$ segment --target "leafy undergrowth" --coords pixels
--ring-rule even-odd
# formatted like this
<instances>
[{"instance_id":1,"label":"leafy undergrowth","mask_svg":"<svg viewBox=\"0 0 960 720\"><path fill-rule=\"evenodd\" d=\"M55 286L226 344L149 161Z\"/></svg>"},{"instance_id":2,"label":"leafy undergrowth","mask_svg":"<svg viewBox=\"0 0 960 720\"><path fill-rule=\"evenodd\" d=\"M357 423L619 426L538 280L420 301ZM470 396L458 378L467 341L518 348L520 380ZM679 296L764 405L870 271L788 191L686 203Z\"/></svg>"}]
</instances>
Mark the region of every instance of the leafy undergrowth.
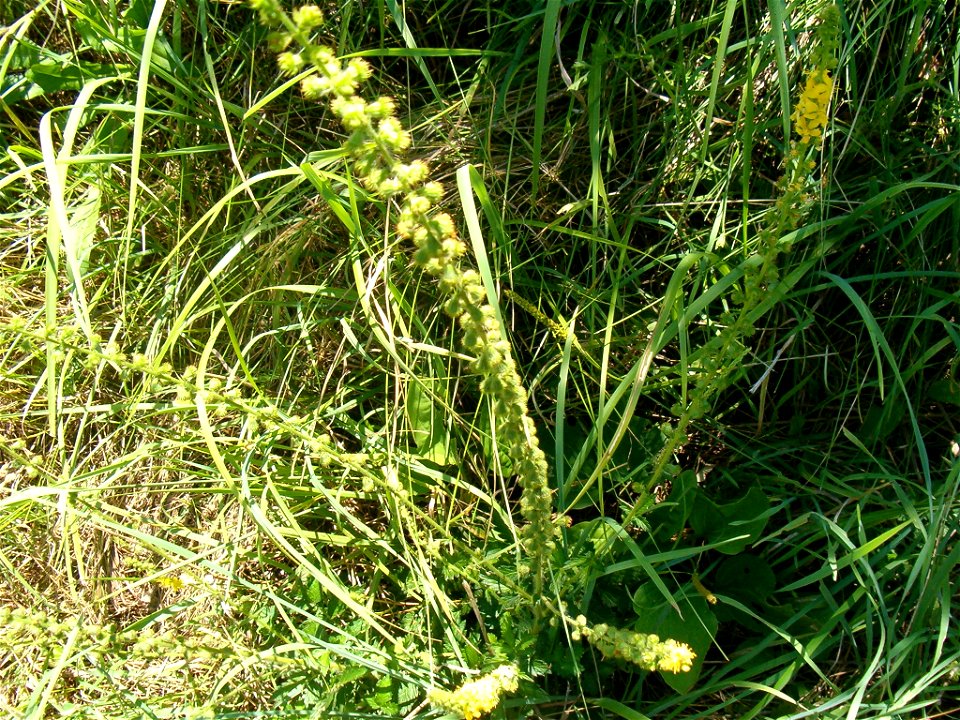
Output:
<instances>
[{"instance_id":1,"label":"leafy undergrowth","mask_svg":"<svg viewBox=\"0 0 960 720\"><path fill-rule=\"evenodd\" d=\"M499 718L935 718L960 713L960 646L951 580L958 562L960 356L958 18L951 5L897 0L846 3L835 18L836 47L824 49L824 3L679 3L326 3L316 37L341 57L364 57L374 69L363 96L391 96L414 142L407 156L428 161L515 358L548 464L558 540L542 595L531 584L517 469L497 430L499 416L435 282L412 262L413 244L393 232L400 206L362 184L334 112L298 92L299 77L282 76L256 13L240 3L44 1L0 6L0 199L0 715L13 718L424 717L488 712ZM604 650L615 628L687 644L697 656L688 672L649 673ZM808 75L834 61L823 141L797 134ZM489 696L472 704L450 700L457 687Z\"/></svg>"}]
</instances>

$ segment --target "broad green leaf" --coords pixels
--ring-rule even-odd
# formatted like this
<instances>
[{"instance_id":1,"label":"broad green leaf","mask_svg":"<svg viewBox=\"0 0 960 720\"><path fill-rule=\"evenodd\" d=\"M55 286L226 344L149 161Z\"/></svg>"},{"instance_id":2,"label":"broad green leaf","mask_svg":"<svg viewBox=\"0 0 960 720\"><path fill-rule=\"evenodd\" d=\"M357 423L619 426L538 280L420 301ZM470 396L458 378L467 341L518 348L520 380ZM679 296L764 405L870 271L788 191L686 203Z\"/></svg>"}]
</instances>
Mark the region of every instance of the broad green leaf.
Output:
<instances>
[{"instance_id":1,"label":"broad green leaf","mask_svg":"<svg viewBox=\"0 0 960 720\"><path fill-rule=\"evenodd\" d=\"M449 465L455 463L457 454L451 437L444 422L446 415L436 404L431 397L434 384L430 379L425 379L420 382L411 383L407 390L407 402L406 406L409 423L418 455L425 460L440 465Z\"/></svg>"},{"instance_id":2,"label":"broad green leaf","mask_svg":"<svg viewBox=\"0 0 960 720\"><path fill-rule=\"evenodd\" d=\"M728 558L722 562L713 578L714 590L736 598L747 604L754 604L762 602L775 590L776 578L768 563L758 556L743 553Z\"/></svg>"},{"instance_id":3,"label":"broad green leaf","mask_svg":"<svg viewBox=\"0 0 960 720\"><path fill-rule=\"evenodd\" d=\"M867 409L862 427L858 435L867 446L875 446L886 439L900 427L907 416L907 407L900 396L891 394L880 404L872 405Z\"/></svg>"},{"instance_id":4,"label":"broad green leaf","mask_svg":"<svg viewBox=\"0 0 960 720\"><path fill-rule=\"evenodd\" d=\"M97 63L62 63L50 61L42 61L31 66L24 74L26 82L19 88L5 97L5 102L10 105L49 94L64 91L76 91L83 87L89 80L117 76L117 66Z\"/></svg>"},{"instance_id":5,"label":"broad green leaf","mask_svg":"<svg viewBox=\"0 0 960 720\"><path fill-rule=\"evenodd\" d=\"M769 501L759 486L752 486L742 498L732 503L721 505L715 503L701 493L697 494L689 521L697 534L711 543L725 543L717 549L721 552L732 555L739 553L758 539L768 521Z\"/></svg>"},{"instance_id":6,"label":"broad green leaf","mask_svg":"<svg viewBox=\"0 0 960 720\"><path fill-rule=\"evenodd\" d=\"M960 406L960 384L957 380L944 378L933 382L927 387L926 393L928 398L937 402Z\"/></svg>"},{"instance_id":7,"label":"broad green leaf","mask_svg":"<svg viewBox=\"0 0 960 720\"><path fill-rule=\"evenodd\" d=\"M662 673L663 680L677 692L684 693L689 691L694 685L699 677L705 657L712 644L718 628L717 620L705 599L699 596L683 597L678 600L682 616L668 604L662 603L654 608L644 608L632 629L639 632L654 633L662 639L671 639L688 644L696 655L691 671L685 673ZM639 602L646 602L650 596L641 597Z\"/></svg>"},{"instance_id":8,"label":"broad green leaf","mask_svg":"<svg viewBox=\"0 0 960 720\"><path fill-rule=\"evenodd\" d=\"M8 72L12 70L26 70L40 62L42 57L48 61L66 63L71 55L56 53L49 49L36 44L26 37L18 37L12 48L6 56L5 60ZM0 88L6 89L6 77L4 83L0 84Z\"/></svg>"},{"instance_id":9,"label":"broad green leaf","mask_svg":"<svg viewBox=\"0 0 960 720\"><path fill-rule=\"evenodd\" d=\"M662 529L669 537L682 532L692 513L695 505L701 494L697 484L696 474L692 471L683 471L673 480L670 494L666 501L657 505L651 515L651 522L656 529Z\"/></svg>"}]
</instances>

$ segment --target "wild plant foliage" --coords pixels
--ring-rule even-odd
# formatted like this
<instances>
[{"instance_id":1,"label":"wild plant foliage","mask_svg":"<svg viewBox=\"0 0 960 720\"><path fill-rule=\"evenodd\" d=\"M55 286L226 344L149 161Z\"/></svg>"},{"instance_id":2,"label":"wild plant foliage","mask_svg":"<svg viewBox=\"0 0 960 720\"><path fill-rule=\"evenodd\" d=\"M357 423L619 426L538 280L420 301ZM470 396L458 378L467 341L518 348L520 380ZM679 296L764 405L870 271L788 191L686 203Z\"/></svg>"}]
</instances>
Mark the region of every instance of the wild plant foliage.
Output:
<instances>
[{"instance_id":1,"label":"wild plant foliage","mask_svg":"<svg viewBox=\"0 0 960 720\"><path fill-rule=\"evenodd\" d=\"M956 65L960 18L951 4L914 2L557 2L286 2L16 0L0 5L0 678L0 717L77 719L370 717L447 720L930 717L959 713L960 643L952 589L960 486L960 363Z\"/></svg>"}]
</instances>

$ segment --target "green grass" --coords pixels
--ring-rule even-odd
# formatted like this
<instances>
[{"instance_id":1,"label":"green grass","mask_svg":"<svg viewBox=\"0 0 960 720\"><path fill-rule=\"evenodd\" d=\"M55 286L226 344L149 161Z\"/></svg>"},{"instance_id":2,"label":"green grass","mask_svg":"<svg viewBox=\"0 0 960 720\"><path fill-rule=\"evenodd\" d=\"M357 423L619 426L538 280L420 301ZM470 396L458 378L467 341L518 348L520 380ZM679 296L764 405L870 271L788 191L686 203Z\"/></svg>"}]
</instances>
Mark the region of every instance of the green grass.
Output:
<instances>
[{"instance_id":1,"label":"green grass","mask_svg":"<svg viewBox=\"0 0 960 720\"><path fill-rule=\"evenodd\" d=\"M521 686L492 712L494 718L936 718L960 713L960 631L955 617L959 481L960 283L959 16L942 2L895 0L844 4L826 142L814 160L799 221L775 233L779 281L748 309L753 332L721 345L778 216L793 111L816 44L813 30L822 2L329 3L322 37L342 56L363 55L376 69L363 95L391 94L415 140L411 156L428 159L510 342L550 466L555 510L567 517L542 600L519 568L520 491L455 325L439 310L443 297L392 230L398 207L368 194L345 163L344 132L324 104L307 101L277 71L255 12L237 2L116 3L73 0L0 5L0 607L0 716L15 718L443 717L426 699L431 686L451 689L502 664L518 664ZM568 615L690 642L701 657L692 675L649 674L603 657L552 615L562 605Z\"/></svg>"}]
</instances>

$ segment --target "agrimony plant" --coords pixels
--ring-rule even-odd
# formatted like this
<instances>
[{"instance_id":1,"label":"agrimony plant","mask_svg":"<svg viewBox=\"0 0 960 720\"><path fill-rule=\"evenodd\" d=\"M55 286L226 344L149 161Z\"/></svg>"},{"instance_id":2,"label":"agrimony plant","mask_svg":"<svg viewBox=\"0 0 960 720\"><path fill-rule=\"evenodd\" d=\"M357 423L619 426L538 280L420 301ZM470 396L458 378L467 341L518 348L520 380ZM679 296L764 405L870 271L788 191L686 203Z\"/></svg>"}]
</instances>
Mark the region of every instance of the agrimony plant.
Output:
<instances>
[{"instance_id":1,"label":"agrimony plant","mask_svg":"<svg viewBox=\"0 0 960 720\"><path fill-rule=\"evenodd\" d=\"M446 298L443 309L461 326L464 347L475 355L471 367L483 377L481 388L491 398L498 419L497 436L514 464L522 488L521 513L527 523L521 530L521 543L528 558L535 596L542 594L550 558L556 547L557 527L553 520L547 462L539 444L535 425L527 410L528 400L508 343L503 336L493 308L485 299L486 293L479 274L461 263L467 247L459 238L451 215L436 208L445 191L440 183L430 180L430 168L422 161L403 162L402 154L411 145L411 136L395 115L395 100L385 96L369 102L359 94L360 85L371 76L370 64L357 57L343 63L329 47L313 43L310 34L324 19L317 6L302 6L288 16L274 0L251 0L251 5L259 11L262 23L273 29L269 41L272 48L281 50L276 59L281 72L292 76L310 66L316 71L302 80L300 88L307 99L326 99L349 135L345 145L354 173L370 193L383 199L399 199L400 213L394 231L415 245L414 263L436 279ZM286 50L293 44L298 50Z\"/></svg>"},{"instance_id":2,"label":"agrimony plant","mask_svg":"<svg viewBox=\"0 0 960 720\"><path fill-rule=\"evenodd\" d=\"M723 314L720 319L721 330L701 348L699 372L687 403L674 405L673 412L677 417L655 462L646 486L648 491L658 484L674 453L686 439L690 423L702 417L709 411L716 396L728 386L748 352L744 341L753 335L757 309L768 301L780 278L778 263L780 256L791 250L791 243L781 239L799 227L812 202L809 191L814 182L811 173L817 168L810 155L820 147L828 120L827 113L833 88L830 72L836 65L840 17L838 6L830 4L820 13L820 22L816 29L816 44L804 86L792 116L797 139L791 140L785 159L785 170L777 185L778 193L773 210L766 224L758 230L757 249L743 265L744 271L743 285L732 298L739 307Z\"/></svg>"},{"instance_id":3,"label":"agrimony plant","mask_svg":"<svg viewBox=\"0 0 960 720\"><path fill-rule=\"evenodd\" d=\"M323 23L322 11L314 5L300 7L288 15L276 0L249 0L264 25L272 29L267 42L277 54L278 70L289 76L307 72L299 86L307 99L326 100L349 135L344 144L352 173L372 195L400 206L394 232L414 245L413 262L435 280L444 297L443 308L461 329L464 347L474 356L469 368L481 376L481 389L492 401L499 445L507 452L522 489L519 511L525 522L519 534L524 559L520 574L529 577L535 624L549 611L573 626L576 634L597 646L602 652L631 661L648 670L679 672L688 671L694 655L687 645L636 633L623 633L601 625L589 630L585 622L572 621L544 598L562 519L554 519L547 461L539 443L535 424L528 411L528 395L479 273L463 262L468 248L458 236L453 218L437 206L445 192L441 184L431 179L431 169L421 160L405 161L404 154L411 145L411 135L395 115L396 101L386 96L369 101L359 92L373 70L364 59L340 60L331 48L313 41L313 31ZM436 690L430 695L435 704L471 720L495 707L502 694L516 690L516 671L502 665L497 671L466 683L454 692ZM613 648L628 648L618 656Z\"/></svg>"}]
</instances>

